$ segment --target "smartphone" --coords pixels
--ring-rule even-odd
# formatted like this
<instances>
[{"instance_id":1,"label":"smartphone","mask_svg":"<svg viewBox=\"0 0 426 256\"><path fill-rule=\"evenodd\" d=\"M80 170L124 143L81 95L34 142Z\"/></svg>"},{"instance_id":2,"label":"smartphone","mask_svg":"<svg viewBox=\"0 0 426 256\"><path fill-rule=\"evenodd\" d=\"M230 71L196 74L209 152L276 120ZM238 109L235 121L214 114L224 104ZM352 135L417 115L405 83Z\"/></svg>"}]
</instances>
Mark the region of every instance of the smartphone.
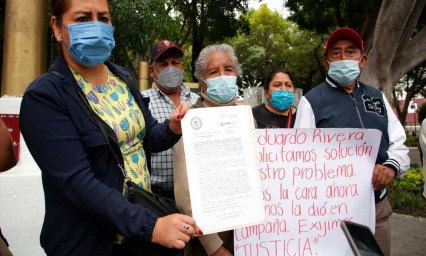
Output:
<instances>
[{"instance_id":1,"label":"smartphone","mask_svg":"<svg viewBox=\"0 0 426 256\"><path fill-rule=\"evenodd\" d=\"M349 221L341 221L341 227L346 237L355 256L384 256L384 255L379 246L372 232L369 227L361 224Z\"/></svg>"}]
</instances>

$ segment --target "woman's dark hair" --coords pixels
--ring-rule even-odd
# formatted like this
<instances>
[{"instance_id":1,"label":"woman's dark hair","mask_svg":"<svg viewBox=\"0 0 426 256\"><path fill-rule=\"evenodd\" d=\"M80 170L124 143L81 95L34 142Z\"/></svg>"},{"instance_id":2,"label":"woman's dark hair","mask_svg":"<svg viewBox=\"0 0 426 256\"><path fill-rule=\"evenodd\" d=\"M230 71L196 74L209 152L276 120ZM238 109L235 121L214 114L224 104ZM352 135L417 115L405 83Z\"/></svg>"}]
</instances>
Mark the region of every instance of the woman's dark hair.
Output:
<instances>
[{"instance_id":1,"label":"woman's dark hair","mask_svg":"<svg viewBox=\"0 0 426 256\"><path fill-rule=\"evenodd\" d=\"M269 91L269 84L275 76L275 75L279 73L283 73L288 75L295 88L296 88L296 84L293 76L288 70L282 69L278 69L270 72L267 77L264 84L264 89L265 91Z\"/></svg>"},{"instance_id":2,"label":"woman's dark hair","mask_svg":"<svg viewBox=\"0 0 426 256\"><path fill-rule=\"evenodd\" d=\"M50 5L51 16L55 16L60 22L62 22L62 18L64 13L70 8L72 0L51 0L51 7ZM54 36L53 29L52 31L52 45L56 43L56 50L57 54L61 55L62 54L62 50L61 46L59 42L56 42L56 38ZM108 9L111 10L109 0L106 0L108 4Z\"/></svg>"},{"instance_id":3,"label":"woman's dark hair","mask_svg":"<svg viewBox=\"0 0 426 256\"><path fill-rule=\"evenodd\" d=\"M51 7L50 5L51 16L55 16L58 20L62 22L62 17L65 12L70 8L71 4L71 0L51 0ZM55 45L56 50L56 54L61 55L62 55L62 49L60 44L55 37L54 33L52 28L51 34L52 32L51 39L51 46ZM55 54L51 53L52 57Z\"/></svg>"},{"instance_id":4,"label":"woman's dark hair","mask_svg":"<svg viewBox=\"0 0 426 256\"><path fill-rule=\"evenodd\" d=\"M71 4L71 0L51 0L51 15L56 17L57 18L62 21L62 17L65 12L70 8ZM108 5L109 11L111 8L109 0L106 0Z\"/></svg>"},{"instance_id":5,"label":"woman's dark hair","mask_svg":"<svg viewBox=\"0 0 426 256\"><path fill-rule=\"evenodd\" d=\"M71 0L51 0L51 15L62 21L62 17L65 12L70 8L71 4Z\"/></svg>"}]
</instances>

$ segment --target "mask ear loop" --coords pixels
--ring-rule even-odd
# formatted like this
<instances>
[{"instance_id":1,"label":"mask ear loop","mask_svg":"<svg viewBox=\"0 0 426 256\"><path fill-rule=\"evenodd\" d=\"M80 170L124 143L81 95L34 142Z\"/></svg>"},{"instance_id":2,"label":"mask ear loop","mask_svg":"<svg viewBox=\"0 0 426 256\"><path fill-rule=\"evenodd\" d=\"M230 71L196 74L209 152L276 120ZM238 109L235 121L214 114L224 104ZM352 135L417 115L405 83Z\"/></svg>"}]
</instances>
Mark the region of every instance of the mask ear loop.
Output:
<instances>
[{"instance_id":1,"label":"mask ear loop","mask_svg":"<svg viewBox=\"0 0 426 256\"><path fill-rule=\"evenodd\" d=\"M207 82L202 76L202 80L205 84L207 88L208 87Z\"/></svg>"},{"instance_id":2,"label":"mask ear loop","mask_svg":"<svg viewBox=\"0 0 426 256\"><path fill-rule=\"evenodd\" d=\"M152 66L153 69L155 74L156 74L157 78L158 78L158 74L155 68L155 61L153 61ZM158 80L158 79L153 78L157 83L161 85Z\"/></svg>"},{"instance_id":3,"label":"mask ear loop","mask_svg":"<svg viewBox=\"0 0 426 256\"><path fill-rule=\"evenodd\" d=\"M358 62L360 63L362 60L364 56L366 56L363 52L362 55ZM357 87L360 88L359 83L360 82L356 81ZM361 123L364 129L364 127L361 119Z\"/></svg>"},{"instance_id":4,"label":"mask ear loop","mask_svg":"<svg viewBox=\"0 0 426 256\"><path fill-rule=\"evenodd\" d=\"M69 47L65 44L63 40L62 36L61 34L60 38L58 38L56 39L58 43L63 44L64 44L64 45L67 49L71 48ZM60 20L62 19L57 18L57 20L61 26L67 30L68 32L68 27L64 25L62 21Z\"/></svg>"},{"instance_id":5,"label":"mask ear loop","mask_svg":"<svg viewBox=\"0 0 426 256\"><path fill-rule=\"evenodd\" d=\"M269 105L271 105L270 100L272 99L272 95L270 91L269 90L265 91L267 94L268 92L271 97L270 99L266 98L267 101Z\"/></svg>"},{"instance_id":6,"label":"mask ear loop","mask_svg":"<svg viewBox=\"0 0 426 256\"><path fill-rule=\"evenodd\" d=\"M155 63L157 62L153 61L152 66L154 71L157 76L158 76L158 74L155 68Z\"/></svg>"},{"instance_id":7,"label":"mask ear loop","mask_svg":"<svg viewBox=\"0 0 426 256\"><path fill-rule=\"evenodd\" d=\"M62 21L60 20L62 19L57 18L57 20L61 25L63 27L67 30L68 30L68 27L64 25Z\"/></svg>"}]
</instances>

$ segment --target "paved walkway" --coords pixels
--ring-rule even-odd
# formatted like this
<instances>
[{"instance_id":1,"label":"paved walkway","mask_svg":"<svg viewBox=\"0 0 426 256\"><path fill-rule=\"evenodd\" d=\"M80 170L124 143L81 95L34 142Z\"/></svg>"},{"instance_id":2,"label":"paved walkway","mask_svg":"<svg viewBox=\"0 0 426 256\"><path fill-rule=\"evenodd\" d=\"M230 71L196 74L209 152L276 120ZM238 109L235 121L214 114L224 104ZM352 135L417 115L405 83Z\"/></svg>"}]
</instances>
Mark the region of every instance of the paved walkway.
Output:
<instances>
[{"instance_id":1,"label":"paved walkway","mask_svg":"<svg viewBox=\"0 0 426 256\"><path fill-rule=\"evenodd\" d=\"M391 233L392 239L391 256L426 256L426 218L420 218L401 214L393 213L391 217ZM411 161L411 165L417 165L421 168L421 162L420 158L419 151L416 147L409 147L409 156Z\"/></svg>"},{"instance_id":2,"label":"paved walkway","mask_svg":"<svg viewBox=\"0 0 426 256\"><path fill-rule=\"evenodd\" d=\"M426 256L426 218L421 218L405 215L393 213L391 217L391 235L392 239L391 256Z\"/></svg>"},{"instance_id":3,"label":"paved walkway","mask_svg":"<svg viewBox=\"0 0 426 256\"><path fill-rule=\"evenodd\" d=\"M410 164L413 165L419 165L417 166L421 167L421 161L419 151L417 147L409 147L409 152ZM426 256L426 253L425 254Z\"/></svg>"}]
</instances>

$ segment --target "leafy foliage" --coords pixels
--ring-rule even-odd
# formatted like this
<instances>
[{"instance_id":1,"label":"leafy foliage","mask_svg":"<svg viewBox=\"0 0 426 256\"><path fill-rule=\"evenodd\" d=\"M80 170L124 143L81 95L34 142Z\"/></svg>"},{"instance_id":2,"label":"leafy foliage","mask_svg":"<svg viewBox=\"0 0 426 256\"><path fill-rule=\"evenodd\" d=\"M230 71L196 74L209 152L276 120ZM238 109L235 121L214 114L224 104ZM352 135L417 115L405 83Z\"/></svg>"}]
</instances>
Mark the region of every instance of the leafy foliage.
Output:
<instances>
[{"instance_id":1,"label":"leafy foliage","mask_svg":"<svg viewBox=\"0 0 426 256\"><path fill-rule=\"evenodd\" d=\"M410 103L414 97L420 93L421 95L426 96L426 61L425 61L419 65L415 68L407 73L403 78L401 78L393 90L393 104L397 112L400 121L404 126L408 111ZM398 95L403 95L403 92L405 92L405 103L401 108L398 101ZM418 118L420 124L424 118L423 114L421 118L420 114Z\"/></svg>"},{"instance_id":2,"label":"leafy foliage","mask_svg":"<svg viewBox=\"0 0 426 256\"><path fill-rule=\"evenodd\" d=\"M404 176L403 178L396 178L393 183L394 188L400 188L404 189L405 192L419 193L423 192L424 176L422 170L417 168L411 168Z\"/></svg>"},{"instance_id":3,"label":"leafy foliage","mask_svg":"<svg viewBox=\"0 0 426 256\"><path fill-rule=\"evenodd\" d=\"M297 26L284 19L278 12L274 12L268 9L266 5L262 4L258 10L251 10L245 15L241 15L239 19L248 21L248 29L245 30L241 29L236 37L228 39L228 43L234 47L238 58L244 70L241 88L261 86L269 72L276 69L287 69L294 74L298 82L299 86L306 90L317 84L321 78L319 71L321 66L319 59L320 52L317 54L321 44L321 38L310 32L300 30Z\"/></svg>"},{"instance_id":4,"label":"leafy foliage","mask_svg":"<svg viewBox=\"0 0 426 256\"><path fill-rule=\"evenodd\" d=\"M116 40L116 47L113 53L111 60L136 72L137 63L141 60L149 60L150 50L150 46L155 42L166 38L185 48L189 48L192 54L185 56L185 68L188 74L192 74L193 65L202 48L207 44L223 41L225 37L230 37L235 35L238 27L241 25L236 18L236 13L240 12L244 13L247 8L248 0L231 0L227 1L199 0L110 0L111 7L112 11L113 23L116 28L115 38Z\"/></svg>"},{"instance_id":5,"label":"leafy foliage","mask_svg":"<svg viewBox=\"0 0 426 256\"><path fill-rule=\"evenodd\" d=\"M236 18L238 12L245 13L248 7L248 0L229 0L225 1L205 0L170 0L169 3L175 11L181 18L181 33L182 43L191 41L191 46L190 46L192 54L190 63L191 70L194 70L194 64L202 48L209 44L221 42L227 37L235 36L237 30L242 24ZM195 76L192 80L196 81Z\"/></svg>"},{"instance_id":6,"label":"leafy foliage","mask_svg":"<svg viewBox=\"0 0 426 256\"><path fill-rule=\"evenodd\" d=\"M285 52L288 47L288 41L286 31L289 31L291 26L290 22L286 21L276 12L270 11L264 3L257 11L252 11L246 16L249 22L250 34L241 33L235 38L230 40L230 44L234 46L239 60L245 73L243 76L244 87L253 87L262 83L269 71L276 67L280 67L285 68Z\"/></svg>"},{"instance_id":7,"label":"leafy foliage","mask_svg":"<svg viewBox=\"0 0 426 256\"><path fill-rule=\"evenodd\" d=\"M326 1L304 0L300 1L296 0L289 0L286 2L286 6L291 12L289 19L296 23L301 27L321 33L328 33L329 28L336 26L336 20L335 13L341 13L340 6L345 1L341 1L325 0Z\"/></svg>"},{"instance_id":8,"label":"leafy foliage","mask_svg":"<svg viewBox=\"0 0 426 256\"><path fill-rule=\"evenodd\" d=\"M170 7L167 0L110 0L113 23L116 31L115 34L116 46L111 57L111 60L130 69L135 73L139 60L143 60L148 61L150 54L150 47L156 40L166 38L175 41L179 38L179 18L172 15Z\"/></svg>"},{"instance_id":9,"label":"leafy foliage","mask_svg":"<svg viewBox=\"0 0 426 256\"><path fill-rule=\"evenodd\" d=\"M382 4L382 0L320 0L289 0L286 2L286 6L290 11L289 21L290 20L298 24L301 28L317 32L323 34L328 34L333 28L348 26L356 29L366 41L366 48L369 48L369 40L367 40L374 30L374 24L380 9L380 5Z\"/></svg>"},{"instance_id":10,"label":"leafy foliage","mask_svg":"<svg viewBox=\"0 0 426 256\"><path fill-rule=\"evenodd\" d=\"M424 180L423 173L422 169L412 168L408 170L406 175L401 179L398 178L394 180L393 184L387 189L392 207L396 212L398 212L415 216L426 216L426 207L424 198L422 196Z\"/></svg>"},{"instance_id":11,"label":"leafy foliage","mask_svg":"<svg viewBox=\"0 0 426 256\"><path fill-rule=\"evenodd\" d=\"M419 145L419 137L417 136L415 136L407 134L406 136L406 140L404 144L408 147L418 147Z\"/></svg>"}]
</instances>

